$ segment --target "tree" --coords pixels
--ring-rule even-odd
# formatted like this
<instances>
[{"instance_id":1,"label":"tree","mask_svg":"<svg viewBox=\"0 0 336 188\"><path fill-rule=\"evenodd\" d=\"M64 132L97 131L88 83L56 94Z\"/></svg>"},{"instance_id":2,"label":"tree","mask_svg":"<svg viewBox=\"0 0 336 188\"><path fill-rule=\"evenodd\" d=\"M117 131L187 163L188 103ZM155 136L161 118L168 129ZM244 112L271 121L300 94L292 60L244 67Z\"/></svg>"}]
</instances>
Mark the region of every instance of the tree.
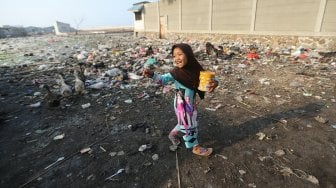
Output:
<instances>
[{"instance_id":1,"label":"tree","mask_svg":"<svg viewBox=\"0 0 336 188\"><path fill-rule=\"evenodd\" d=\"M81 24L85 19L83 17L79 19L79 20L78 22L75 18L75 22L76 26L75 29L76 29L75 33L77 36L79 28L79 27Z\"/></svg>"}]
</instances>

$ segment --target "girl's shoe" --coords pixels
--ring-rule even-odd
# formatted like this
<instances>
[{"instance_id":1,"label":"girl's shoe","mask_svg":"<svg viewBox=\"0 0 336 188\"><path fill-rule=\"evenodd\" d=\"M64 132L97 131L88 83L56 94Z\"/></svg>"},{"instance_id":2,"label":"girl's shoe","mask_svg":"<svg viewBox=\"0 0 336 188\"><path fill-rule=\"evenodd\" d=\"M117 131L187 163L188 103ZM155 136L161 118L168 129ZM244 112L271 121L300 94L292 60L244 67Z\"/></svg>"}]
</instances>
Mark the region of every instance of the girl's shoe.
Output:
<instances>
[{"instance_id":1,"label":"girl's shoe","mask_svg":"<svg viewBox=\"0 0 336 188\"><path fill-rule=\"evenodd\" d=\"M192 152L197 155L204 156L208 156L213 152L213 148L205 148L198 145L196 145L195 147L194 145Z\"/></svg>"}]
</instances>

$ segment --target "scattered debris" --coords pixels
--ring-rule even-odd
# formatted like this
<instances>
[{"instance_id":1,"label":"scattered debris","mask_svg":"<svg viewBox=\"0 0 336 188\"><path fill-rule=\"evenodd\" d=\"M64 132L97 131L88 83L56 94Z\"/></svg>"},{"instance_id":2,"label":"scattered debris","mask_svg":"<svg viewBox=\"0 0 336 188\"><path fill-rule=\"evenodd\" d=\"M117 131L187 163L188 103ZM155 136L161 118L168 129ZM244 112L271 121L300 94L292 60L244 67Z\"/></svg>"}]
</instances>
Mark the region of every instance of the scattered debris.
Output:
<instances>
[{"instance_id":1,"label":"scattered debris","mask_svg":"<svg viewBox=\"0 0 336 188\"><path fill-rule=\"evenodd\" d=\"M145 145L141 145L138 150L138 151L143 152L144 151L152 148L152 145L150 144L143 144Z\"/></svg>"},{"instance_id":2,"label":"scattered debris","mask_svg":"<svg viewBox=\"0 0 336 188\"><path fill-rule=\"evenodd\" d=\"M287 176L294 175L299 178L304 179L308 181L309 181L314 184L319 185L319 183L318 179L314 176L310 175L303 171L299 169L293 169L292 171L292 169L288 167L284 167L280 166L282 169L279 171L281 172L283 176Z\"/></svg>"},{"instance_id":3,"label":"scattered debris","mask_svg":"<svg viewBox=\"0 0 336 188\"><path fill-rule=\"evenodd\" d=\"M257 187L255 183L250 183L249 182L248 187L256 188Z\"/></svg>"},{"instance_id":4,"label":"scattered debris","mask_svg":"<svg viewBox=\"0 0 336 188\"><path fill-rule=\"evenodd\" d=\"M225 160L229 159L226 157L226 156L218 154L215 154L215 156L219 157Z\"/></svg>"},{"instance_id":5,"label":"scattered debris","mask_svg":"<svg viewBox=\"0 0 336 188\"><path fill-rule=\"evenodd\" d=\"M255 135L257 135L259 140L263 140L266 136L264 133L260 132Z\"/></svg>"},{"instance_id":6,"label":"scattered debris","mask_svg":"<svg viewBox=\"0 0 336 188\"><path fill-rule=\"evenodd\" d=\"M44 169L48 169L57 163L65 159L64 157L59 157L56 161L44 168Z\"/></svg>"},{"instance_id":7,"label":"scattered debris","mask_svg":"<svg viewBox=\"0 0 336 188\"><path fill-rule=\"evenodd\" d=\"M85 148L84 148L80 150L81 155L82 154L87 153L89 153L93 150L89 147Z\"/></svg>"},{"instance_id":8,"label":"scattered debris","mask_svg":"<svg viewBox=\"0 0 336 188\"><path fill-rule=\"evenodd\" d=\"M30 104L29 107L36 108L41 106L41 102L36 102L38 103Z\"/></svg>"},{"instance_id":9,"label":"scattered debris","mask_svg":"<svg viewBox=\"0 0 336 188\"><path fill-rule=\"evenodd\" d=\"M275 153L275 155L280 157L281 156L285 155L285 152L282 150L277 150Z\"/></svg>"},{"instance_id":10,"label":"scattered debris","mask_svg":"<svg viewBox=\"0 0 336 188\"><path fill-rule=\"evenodd\" d=\"M239 170L239 173L242 175L246 174L246 171L244 170Z\"/></svg>"},{"instance_id":11,"label":"scattered debris","mask_svg":"<svg viewBox=\"0 0 336 188\"><path fill-rule=\"evenodd\" d=\"M133 102L132 99L128 99L124 101L125 103L130 104Z\"/></svg>"},{"instance_id":12,"label":"scattered debris","mask_svg":"<svg viewBox=\"0 0 336 188\"><path fill-rule=\"evenodd\" d=\"M65 133L58 135L53 138L53 140L60 140L64 138L65 137Z\"/></svg>"},{"instance_id":13,"label":"scattered debris","mask_svg":"<svg viewBox=\"0 0 336 188\"><path fill-rule=\"evenodd\" d=\"M287 124L287 120L283 118L281 118L280 121L282 124Z\"/></svg>"},{"instance_id":14,"label":"scattered debris","mask_svg":"<svg viewBox=\"0 0 336 188\"><path fill-rule=\"evenodd\" d=\"M120 169L115 173L105 179L105 181L110 180L112 180L112 178L122 173L125 169L121 168L123 169Z\"/></svg>"},{"instance_id":15,"label":"scattered debris","mask_svg":"<svg viewBox=\"0 0 336 188\"><path fill-rule=\"evenodd\" d=\"M82 107L84 109L88 108L92 105L89 103L85 103L87 104L83 104Z\"/></svg>"},{"instance_id":16,"label":"scattered debris","mask_svg":"<svg viewBox=\"0 0 336 188\"><path fill-rule=\"evenodd\" d=\"M104 152L106 152L106 149L101 146L98 147Z\"/></svg>"},{"instance_id":17,"label":"scattered debris","mask_svg":"<svg viewBox=\"0 0 336 188\"><path fill-rule=\"evenodd\" d=\"M154 154L152 157L153 160L156 161L159 159L159 155L158 154Z\"/></svg>"},{"instance_id":18,"label":"scattered debris","mask_svg":"<svg viewBox=\"0 0 336 188\"><path fill-rule=\"evenodd\" d=\"M324 124L328 122L329 120L326 118L322 116L319 115L314 118L314 119L319 122Z\"/></svg>"},{"instance_id":19,"label":"scattered debris","mask_svg":"<svg viewBox=\"0 0 336 188\"><path fill-rule=\"evenodd\" d=\"M175 152L178 148L178 146L176 145L170 145L169 147L170 151L171 151Z\"/></svg>"}]
</instances>

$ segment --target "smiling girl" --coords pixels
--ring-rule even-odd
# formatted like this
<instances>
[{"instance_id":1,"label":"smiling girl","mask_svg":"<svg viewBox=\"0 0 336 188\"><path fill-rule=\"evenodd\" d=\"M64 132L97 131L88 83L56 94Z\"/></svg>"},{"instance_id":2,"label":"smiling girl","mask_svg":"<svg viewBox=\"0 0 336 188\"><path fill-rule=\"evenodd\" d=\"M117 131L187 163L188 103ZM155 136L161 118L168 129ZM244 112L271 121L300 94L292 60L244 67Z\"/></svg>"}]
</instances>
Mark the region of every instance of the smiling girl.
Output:
<instances>
[{"instance_id":1,"label":"smiling girl","mask_svg":"<svg viewBox=\"0 0 336 188\"><path fill-rule=\"evenodd\" d=\"M176 90L174 101L174 107L177 118L177 125L170 131L169 138L174 146L180 145L180 141L177 137L177 133L180 132L184 133L183 138L186 148L192 148L192 153L202 156L208 156L212 153L213 149L200 146L197 138L198 134L196 95L198 94L201 99L203 99L205 92L198 90L200 71L204 70L195 57L191 47L187 44L181 43L179 44L175 44L172 48L172 53L175 67L168 73L161 75L148 69L144 69L143 74L144 76L153 78L154 80L163 85L167 84L170 82L174 82ZM218 81L215 80L211 80L208 86L208 92L213 92L218 85Z\"/></svg>"}]
</instances>

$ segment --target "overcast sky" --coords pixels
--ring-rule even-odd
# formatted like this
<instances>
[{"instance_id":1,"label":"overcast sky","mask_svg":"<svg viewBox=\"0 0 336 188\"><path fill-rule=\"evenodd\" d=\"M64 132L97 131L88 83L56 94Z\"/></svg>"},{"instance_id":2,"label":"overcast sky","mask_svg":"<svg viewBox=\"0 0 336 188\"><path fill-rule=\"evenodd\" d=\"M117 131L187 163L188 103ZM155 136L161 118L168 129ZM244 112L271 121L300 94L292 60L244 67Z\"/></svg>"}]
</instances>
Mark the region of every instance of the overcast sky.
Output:
<instances>
[{"instance_id":1,"label":"overcast sky","mask_svg":"<svg viewBox=\"0 0 336 188\"><path fill-rule=\"evenodd\" d=\"M5 25L28 26L32 26L43 27L52 26L56 20L61 22L68 23L73 27L75 27L79 24L79 28L105 27L114 26L133 26L133 13L126 10L131 8L133 3L141 2L143 0L0 0L0 26ZM150 2L155 2L158 0L146 0Z\"/></svg>"}]
</instances>

